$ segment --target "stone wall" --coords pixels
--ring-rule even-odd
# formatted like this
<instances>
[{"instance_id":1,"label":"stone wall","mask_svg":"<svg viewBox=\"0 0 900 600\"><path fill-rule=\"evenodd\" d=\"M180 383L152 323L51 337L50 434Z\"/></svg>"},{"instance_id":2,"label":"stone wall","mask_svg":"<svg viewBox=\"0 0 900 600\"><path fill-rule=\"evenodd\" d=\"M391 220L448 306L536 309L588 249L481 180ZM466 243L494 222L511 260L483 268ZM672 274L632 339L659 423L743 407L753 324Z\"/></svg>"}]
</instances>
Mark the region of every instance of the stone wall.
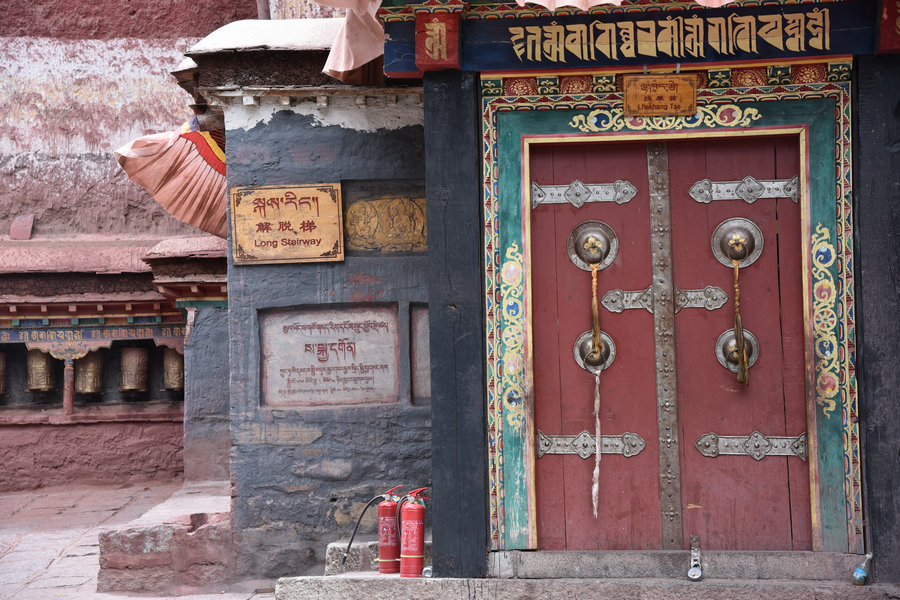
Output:
<instances>
[{"instance_id":1,"label":"stone wall","mask_svg":"<svg viewBox=\"0 0 900 600\"><path fill-rule=\"evenodd\" d=\"M327 542L349 537L358 514L369 499L395 485L430 486L430 399L421 377L427 340L421 316L427 301L427 261L423 247L390 242L353 245L348 230L346 259L342 262L272 265L235 265L230 256L228 273L233 459L233 527L238 575L273 576L323 573ZM225 108L230 186L342 183L346 230L348 207L363 201L400 203L411 215L424 200L423 113L416 94L390 99L330 98L327 107L317 106L315 99L301 100L289 108L264 98L258 106L232 105ZM304 343L294 343L284 328L265 325L280 318L308 323L317 314L332 320L373 319L385 324L373 334L348 334L347 340L356 340L356 362L384 365L384 391L370 397L344 384L312 403L280 399L266 382L267 360L302 361ZM361 529L363 536L375 536L373 510ZM261 341L264 332L277 339Z\"/></svg>"},{"instance_id":2,"label":"stone wall","mask_svg":"<svg viewBox=\"0 0 900 600\"><path fill-rule=\"evenodd\" d=\"M192 481L228 480L230 476L230 417L228 375L228 340L227 309L214 307L197 308L190 335L185 343L185 372L191 374L185 381L184 430L185 480Z\"/></svg>"}]
</instances>

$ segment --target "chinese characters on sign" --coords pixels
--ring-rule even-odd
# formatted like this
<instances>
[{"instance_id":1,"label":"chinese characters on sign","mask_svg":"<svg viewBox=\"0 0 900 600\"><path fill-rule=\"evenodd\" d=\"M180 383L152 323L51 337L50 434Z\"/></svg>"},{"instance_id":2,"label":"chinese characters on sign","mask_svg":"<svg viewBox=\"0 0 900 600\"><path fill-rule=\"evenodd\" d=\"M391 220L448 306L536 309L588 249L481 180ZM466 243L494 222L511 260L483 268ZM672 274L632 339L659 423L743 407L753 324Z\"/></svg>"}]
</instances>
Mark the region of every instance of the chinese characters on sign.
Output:
<instances>
[{"instance_id":1,"label":"chinese characters on sign","mask_svg":"<svg viewBox=\"0 0 900 600\"><path fill-rule=\"evenodd\" d=\"M528 62L567 63L567 59L594 61L604 58L614 61L642 56L650 57L665 56L678 59L705 59L708 55L722 57L760 54L762 47L768 47L782 52L803 53L808 50L826 51L830 49L830 15L828 7L803 13L718 17L682 16L632 21L603 22L598 20L587 24L549 25L508 28L513 49L519 61Z\"/></svg>"},{"instance_id":2,"label":"chinese characters on sign","mask_svg":"<svg viewBox=\"0 0 900 600\"><path fill-rule=\"evenodd\" d=\"M344 256L342 229L342 206L340 184L318 184L306 186L292 186L238 187L231 190L234 260L236 264L258 264L292 262L342 261Z\"/></svg>"},{"instance_id":3,"label":"chinese characters on sign","mask_svg":"<svg viewBox=\"0 0 900 600\"><path fill-rule=\"evenodd\" d=\"M624 115L629 116L687 116L696 114L697 79L692 75L653 75L624 76Z\"/></svg>"},{"instance_id":4,"label":"chinese characters on sign","mask_svg":"<svg viewBox=\"0 0 900 600\"><path fill-rule=\"evenodd\" d=\"M264 383L263 402L271 406L310 406L330 404L358 404L397 401L399 392L398 368L399 346L396 309L392 308L354 308L350 309L281 311L261 315L262 345Z\"/></svg>"}]
</instances>

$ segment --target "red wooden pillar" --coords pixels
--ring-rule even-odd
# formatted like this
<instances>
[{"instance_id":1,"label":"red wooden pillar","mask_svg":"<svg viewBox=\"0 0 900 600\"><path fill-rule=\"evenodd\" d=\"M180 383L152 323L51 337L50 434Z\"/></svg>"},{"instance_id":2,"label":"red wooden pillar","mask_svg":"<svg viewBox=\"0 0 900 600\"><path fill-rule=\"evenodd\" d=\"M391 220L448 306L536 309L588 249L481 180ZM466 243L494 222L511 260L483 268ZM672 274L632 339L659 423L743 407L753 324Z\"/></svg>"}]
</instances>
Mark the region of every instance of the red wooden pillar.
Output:
<instances>
[{"instance_id":1,"label":"red wooden pillar","mask_svg":"<svg viewBox=\"0 0 900 600\"><path fill-rule=\"evenodd\" d=\"M64 366L63 408L63 415L72 415L74 412L74 359L70 358L66 358Z\"/></svg>"}]
</instances>

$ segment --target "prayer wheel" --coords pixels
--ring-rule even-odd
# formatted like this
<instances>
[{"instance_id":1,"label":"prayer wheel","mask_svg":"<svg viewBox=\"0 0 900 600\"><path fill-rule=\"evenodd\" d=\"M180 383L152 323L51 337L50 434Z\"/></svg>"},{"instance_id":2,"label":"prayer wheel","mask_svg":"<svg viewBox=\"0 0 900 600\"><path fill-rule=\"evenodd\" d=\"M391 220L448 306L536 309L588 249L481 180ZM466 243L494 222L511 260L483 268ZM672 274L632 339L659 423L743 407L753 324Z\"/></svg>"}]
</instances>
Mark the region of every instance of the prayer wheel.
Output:
<instances>
[{"instance_id":1,"label":"prayer wheel","mask_svg":"<svg viewBox=\"0 0 900 600\"><path fill-rule=\"evenodd\" d=\"M166 390L184 390L184 356L175 349L164 347L163 364L163 388Z\"/></svg>"},{"instance_id":2,"label":"prayer wheel","mask_svg":"<svg viewBox=\"0 0 900 600\"><path fill-rule=\"evenodd\" d=\"M149 353L148 348L121 348L121 368L120 391L125 391L138 392L147 391L148 383L148 375Z\"/></svg>"},{"instance_id":3,"label":"prayer wheel","mask_svg":"<svg viewBox=\"0 0 900 600\"><path fill-rule=\"evenodd\" d=\"M6 373L6 353L0 353L0 396L7 394Z\"/></svg>"},{"instance_id":4,"label":"prayer wheel","mask_svg":"<svg viewBox=\"0 0 900 600\"><path fill-rule=\"evenodd\" d=\"M27 352L27 384L26 389L29 391L51 391L55 389L55 379L53 359L50 354L34 349Z\"/></svg>"},{"instance_id":5,"label":"prayer wheel","mask_svg":"<svg viewBox=\"0 0 900 600\"><path fill-rule=\"evenodd\" d=\"M82 358L75 360L75 392L79 394L98 394L103 392L103 357L100 351L92 351Z\"/></svg>"}]
</instances>

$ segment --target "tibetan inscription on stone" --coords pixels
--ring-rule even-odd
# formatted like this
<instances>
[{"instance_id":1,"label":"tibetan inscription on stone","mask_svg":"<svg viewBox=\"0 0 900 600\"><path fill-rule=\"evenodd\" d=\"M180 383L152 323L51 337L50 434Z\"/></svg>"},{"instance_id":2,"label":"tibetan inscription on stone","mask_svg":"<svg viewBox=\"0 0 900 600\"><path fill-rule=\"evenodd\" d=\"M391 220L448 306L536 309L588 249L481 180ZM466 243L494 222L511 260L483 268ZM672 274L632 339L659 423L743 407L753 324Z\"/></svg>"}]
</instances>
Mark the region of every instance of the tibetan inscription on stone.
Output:
<instances>
[{"instance_id":1,"label":"tibetan inscription on stone","mask_svg":"<svg viewBox=\"0 0 900 600\"><path fill-rule=\"evenodd\" d=\"M391 307L322 309L265 312L260 314L261 348L263 363L263 404L273 406L351 405L397 401L399 392L399 343L396 308Z\"/></svg>"},{"instance_id":2,"label":"tibetan inscription on stone","mask_svg":"<svg viewBox=\"0 0 900 600\"><path fill-rule=\"evenodd\" d=\"M688 116L696 114L697 78L691 74L684 75L640 75L623 77L624 91L624 115L629 116Z\"/></svg>"},{"instance_id":3,"label":"tibetan inscription on stone","mask_svg":"<svg viewBox=\"0 0 900 600\"><path fill-rule=\"evenodd\" d=\"M235 264L257 264L340 261L344 258L341 191L340 184L317 184L316 185L290 186L236 187L231 190L232 243Z\"/></svg>"}]
</instances>

